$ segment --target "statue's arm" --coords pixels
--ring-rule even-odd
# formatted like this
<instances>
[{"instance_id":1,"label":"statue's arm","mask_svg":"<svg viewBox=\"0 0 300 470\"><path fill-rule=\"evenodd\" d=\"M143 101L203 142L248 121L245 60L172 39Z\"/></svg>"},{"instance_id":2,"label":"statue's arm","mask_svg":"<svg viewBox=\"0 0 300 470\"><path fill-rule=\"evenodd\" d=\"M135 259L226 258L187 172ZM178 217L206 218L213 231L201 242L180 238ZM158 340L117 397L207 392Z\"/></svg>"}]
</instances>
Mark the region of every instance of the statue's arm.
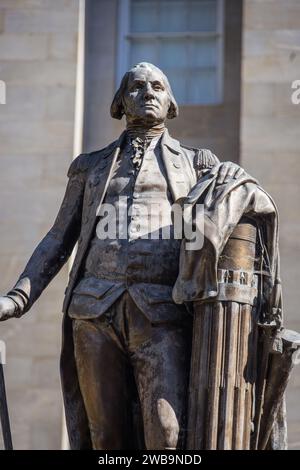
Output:
<instances>
[{"instance_id":1,"label":"statue's arm","mask_svg":"<svg viewBox=\"0 0 300 470\"><path fill-rule=\"evenodd\" d=\"M13 316L20 316L28 310L59 271L68 259L72 251L80 233L83 199L86 175L85 161L88 157L81 155L72 162L68 174L69 179L63 200L57 216L52 227L35 249L19 279L12 290L4 297L2 297L5 308L1 308L2 305L0 300L0 321ZM8 312L7 304L13 302L15 307L14 312Z\"/></svg>"}]
</instances>

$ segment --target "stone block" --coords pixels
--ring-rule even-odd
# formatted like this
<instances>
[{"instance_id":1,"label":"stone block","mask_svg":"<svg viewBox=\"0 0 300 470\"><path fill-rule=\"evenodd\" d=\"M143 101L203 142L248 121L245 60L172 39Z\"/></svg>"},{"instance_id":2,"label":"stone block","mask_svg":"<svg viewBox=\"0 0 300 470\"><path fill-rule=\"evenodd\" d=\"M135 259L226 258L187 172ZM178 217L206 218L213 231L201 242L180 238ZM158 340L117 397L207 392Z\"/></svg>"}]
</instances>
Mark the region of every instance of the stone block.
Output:
<instances>
[{"instance_id":1,"label":"stone block","mask_svg":"<svg viewBox=\"0 0 300 470\"><path fill-rule=\"evenodd\" d=\"M1 187L3 191L10 191L15 192L16 190L30 192L30 187L32 190L42 177L43 156L32 152L25 157L21 154L17 154L9 156L5 154L1 156L2 165L5 170L5 174L1 174L0 177ZM9 215L10 208L4 209ZM14 202L11 199L10 202Z\"/></svg>"},{"instance_id":2,"label":"stone block","mask_svg":"<svg viewBox=\"0 0 300 470\"><path fill-rule=\"evenodd\" d=\"M22 332L16 331L14 338L14 342L11 337L10 343L7 343L7 347L8 361L11 354L15 356L22 357L38 358L39 357L52 357L59 356L60 346L60 339L61 331L60 318L58 317L56 322L39 324L35 324L28 318L29 314L21 318L14 321L22 322ZM40 306L42 302L38 300Z\"/></svg>"},{"instance_id":3,"label":"stone block","mask_svg":"<svg viewBox=\"0 0 300 470\"><path fill-rule=\"evenodd\" d=\"M20 85L8 84L6 92L6 104L0 107L0 121L11 121L11 127L14 127L14 122L22 120L33 121L44 119L46 114L46 102L48 98L48 94L47 92L48 88L41 85L36 86L24 85L26 86Z\"/></svg>"},{"instance_id":4,"label":"stone block","mask_svg":"<svg viewBox=\"0 0 300 470\"><path fill-rule=\"evenodd\" d=\"M53 187L58 188L59 194L62 197L63 194L67 185L68 178L67 177L67 172L72 160L71 153L73 152L69 151L68 152L56 153L55 156L51 155L45 155L42 161L42 171L41 175L42 181L46 182L49 187Z\"/></svg>"},{"instance_id":5,"label":"stone block","mask_svg":"<svg viewBox=\"0 0 300 470\"><path fill-rule=\"evenodd\" d=\"M78 0L69 0L1 0L0 8L19 9L50 9L61 10L65 9L72 10L77 10L78 6Z\"/></svg>"},{"instance_id":6,"label":"stone block","mask_svg":"<svg viewBox=\"0 0 300 470\"><path fill-rule=\"evenodd\" d=\"M292 88L292 82L287 83L276 83L274 86L275 113L276 116L286 117L288 119L299 119L300 111L300 104L294 104L292 101L292 94L296 90Z\"/></svg>"},{"instance_id":7,"label":"stone block","mask_svg":"<svg viewBox=\"0 0 300 470\"><path fill-rule=\"evenodd\" d=\"M62 409L62 403L61 394L59 388L55 390L44 387L26 388L22 390L8 390L9 395L15 406L11 408L11 423L13 431L14 445L15 449L19 449L42 450L60 448L60 436ZM36 435L41 433L41 439Z\"/></svg>"},{"instance_id":8,"label":"stone block","mask_svg":"<svg viewBox=\"0 0 300 470\"><path fill-rule=\"evenodd\" d=\"M286 50L277 55L271 56L263 56L245 57L243 61L243 76L246 83L253 82L273 83L274 81L279 83L286 82L292 83L299 75L300 55L298 52L295 56L294 51Z\"/></svg>"},{"instance_id":9,"label":"stone block","mask_svg":"<svg viewBox=\"0 0 300 470\"><path fill-rule=\"evenodd\" d=\"M269 119L273 117L292 119L299 119L300 105L293 104L291 98L292 94L294 91L291 86L292 82L286 82L278 83L274 82L257 82L244 83L242 89L242 107L244 116L263 116Z\"/></svg>"},{"instance_id":10,"label":"stone block","mask_svg":"<svg viewBox=\"0 0 300 470\"><path fill-rule=\"evenodd\" d=\"M49 285L44 291L40 299L39 303L36 304L34 314L37 322L45 323L45 329L48 324L55 324L60 325L62 321L62 307L64 295L64 291L68 281L67 267L66 264ZM60 340L60 334L57 338L58 344ZM45 316L45 311L47 313Z\"/></svg>"},{"instance_id":11,"label":"stone block","mask_svg":"<svg viewBox=\"0 0 300 470\"><path fill-rule=\"evenodd\" d=\"M32 367L32 372L31 376L32 378L31 387L38 387L54 389L59 389L60 384L59 375L59 362L58 357L38 357L33 360Z\"/></svg>"},{"instance_id":12,"label":"stone block","mask_svg":"<svg viewBox=\"0 0 300 470\"><path fill-rule=\"evenodd\" d=\"M49 449L60 449L61 441L62 407L62 398L59 387L50 389L46 387L33 388L33 400L37 405L31 409L31 420L32 424L30 436L30 448L38 450Z\"/></svg>"},{"instance_id":13,"label":"stone block","mask_svg":"<svg viewBox=\"0 0 300 470\"><path fill-rule=\"evenodd\" d=\"M300 331L299 306L299 300L298 296L299 286L298 278L299 264L299 255L290 249L290 254L286 253L286 250L282 249L281 260L281 273L284 297L284 306L285 326L296 331ZM285 247L285 241L282 239L281 247ZM299 254L299 245L297 248Z\"/></svg>"},{"instance_id":14,"label":"stone block","mask_svg":"<svg viewBox=\"0 0 300 470\"><path fill-rule=\"evenodd\" d=\"M38 226L34 226L27 217L23 217L22 221L18 224L10 222L6 222L5 229L1 230L1 236L2 250L5 252L12 252L12 246L14 247L12 255L18 258L21 256L24 256L24 252L29 259L29 257L37 243L34 241L40 239L39 234Z\"/></svg>"},{"instance_id":15,"label":"stone block","mask_svg":"<svg viewBox=\"0 0 300 470\"><path fill-rule=\"evenodd\" d=\"M63 120L73 122L74 117L75 97L75 87L58 86L60 87L49 87L46 100L46 119L51 120L61 121Z\"/></svg>"},{"instance_id":16,"label":"stone block","mask_svg":"<svg viewBox=\"0 0 300 470\"><path fill-rule=\"evenodd\" d=\"M282 30L269 30L265 29L261 31L253 30L245 30L243 34L244 47L243 48L243 54L245 57L258 56L275 56L284 52L297 52L299 50L300 34L300 24L297 30L290 29Z\"/></svg>"},{"instance_id":17,"label":"stone block","mask_svg":"<svg viewBox=\"0 0 300 470\"><path fill-rule=\"evenodd\" d=\"M292 0L286 0L283 2L280 0L245 0L244 21L244 27L248 30L254 29L255 30L267 30L290 29L299 29L300 5L298 1Z\"/></svg>"},{"instance_id":18,"label":"stone block","mask_svg":"<svg viewBox=\"0 0 300 470\"><path fill-rule=\"evenodd\" d=\"M300 368L298 363L294 368L294 372L291 377L289 384L289 389L294 389L294 390L298 389L300 392Z\"/></svg>"},{"instance_id":19,"label":"stone block","mask_svg":"<svg viewBox=\"0 0 300 470\"><path fill-rule=\"evenodd\" d=\"M0 266L1 272L0 293L5 293L14 285L37 244L48 231L56 216L67 182L66 173L72 158L75 83L76 79L76 42L78 18L78 0L2 0L0 7L0 33L2 18L4 25L4 34L0 36L0 77L7 84L7 105L0 107L0 117L1 161L4 168L0 176L1 195L0 212L4 222L0 227ZM6 340L8 358L6 378L13 433L14 447L18 449L51 449L60 448L62 404L59 375L59 358L61 346L61 311L64 289L67 282L67 266L49 286L25 316L1 324L1 339Z\"/></svg>"},{"instance_id":20,"label":"stone block","mask_svg":"<svg viewBox=\"0 0 300 470\"><path fill-rule=\"evenodd\" d=\"M26 254L16 254L13 247L11 245L10 248L6 253L1 247L0 258L1 281L0 284L0 294L2 295L8 292L13 286L15 284L25 265L28 260ZM18 324L15 322L8 322L1 325L1 336L6 326L14 325Z\"/></svg>"},{"instance_id":21,"label":"stone block","mask_svg":"<svg viewBox=\"0 0 300 470\"><path fill-rule=\"evenodd\" d=\"M77 53L77 34L56 33L49 36L49 58L51 59L68 60L72 60L76 61Z\"/></svg>"},{"instance_id":22,"label":"stone block","mask_svg":"<svg viewBox=\"0 0 300 470\"><path fill-rule=\"evenodd\" d=\"M0 34L0 60L9 60L7 61L20 60L22 61L27 60L41 60L46 59L48 52L48 39L46 34Z\"/></svg>"},{"instance_id":23,"label":"stone block","mask_svg":"<svg viewBox=\"0 0 300 470\"><path fill-rule=\"evenodd\" d=\"M299 150L299 130L298 121L292 116L277 116L267 120L264 116L255 116L255 117L243 115L241 121L241 130L242 156L246 151L249 156L250 153L255 154L255 152L263 153L268 152L282 152L283 155L288 152L297 153Z\"/></svg>"},{"instance_id":24,"label":"stone block","mask_svg":"<svg viewBox=\"0 0 300 470\"><path fill-rule=\"evenodd\" d=\"M299 371L297 366L295 366L293 370L293 374L291 377L290 382L288 386L287 392L288 402L288 421L289 425L291 425L295 423L299 423L300 419L300 410L298 404L299 402L297 398L299 396L300 392L300 387L293 384L294 380L297 374L299 378ZM299 436L300 434L300 428L299 430Z\"/></svg>"},{"instance_id":25,"label":"stone block","mask_svg":"<svg viewBox=\"0 0 300 470\"><path fill-rule=\"evenodd\" d=\"M26 387L27 388L32 386L32 380L33 376L32 371L33 371L33 367L32 361L30 357L18 357L14 356L14 349L12 345L7 345L11 353L7 358L7 362L4 368L6 382L9 386L10 389L18 389Z\"/></svg>"},{"instance_id":26,"label":"stone block","mask_svg":"<svg viewBox=\"0 0 300 470\"><path fill-rule=\"evenodd\" d=\"M30 315L28 317L28 322L32 319L40 323L41 328L43 324L46 332L47 330L47 326L54 324L58 325L59 330L61 330L63 294L66 283L65 281L61 286L60 292L55 292L55 298L53 295L51 288L51 284L45 289L41 295L40 299L33 305L30 311ZM59 335L56 336L57 346L58 344L58 349L54 351L54 357L60 349L61 337L61 332L59 331Z\"/></svg>"},{"instance_id":27,"label":"stone block","mask_svg":"<svg viewBox=\"0 0 300 470\"><path fill-rule=\"evenodd\" d=\"M13 437L13 442L14 450L26 450L30 449L30 426L29 422L28 424L23 423L21 419L17 419L19 420L11 422ZM22 410L19 411L22 413Z\"/></svg>"},{"instance_id":28,"label":"stone block","mask_svg":"<svg viewBox=\"0 0 300 470\"><path fill-rule=\"evenodd\" d=\"M285 184L284 187L281 183L275 184L271 184L265 185L265 189L269 192L274 199L278 207L279 212L281 216L281 224L290 223L294 223L299 220L298 218L299 214L300 194L300 188L298 182L292 182L289 184Z\"/></svg>"},{"instance_id":29,"label":"stone block","mask_svg":"<svg viewBox=\"0 0 300 470\"><path fill-rule=\"evenodd\" d=\"M243 53L244 57L260 56L264 56L269 55L273 52L273 48L274 44L272 40L272 33L269 31L258 31L250 29L251 30L243 30Z\"/></svg>"},{"instance_id":30,"label":"stone block","mask_svg":"<svg viewBox=\"0 0 300 470\"><path fill-rule=\"evenodd\" d=\"M267 150L263 151L251 148L250 142L247 146L247 151L243 152L240 164L265 187L270 186L275 184L288 185L292 183L297 183L300 179L300 175L299 154L296 152L289 152L291 151L282 152L274 150L270 151Z\"/></svg>"},{"instance_id":31,"label":"stone block","mask_svg":"<svg viewBox=\"0 0 300 470\"><path fill-rule=\"evenodd\" d=\"M243 115L248 116L263 116L270 117L274 114L275 110L274 93L275 95L274 87L273 83L254 83L244 83L242 89L242 103Z\"/></svg>"},{"instance_id":32,"label":"stone block","mask_svg":"<svg viewBox=\"0 0 300 470\"><path fill-rule=\"evenodd\" d=\"M6 32L11 33L76 33L78 26L78 12L72 9L61 10L57 11L54 7L48 10L35 8L31 10L25 9L8 9L5 15L4 27Z\"/></svg>"},{"instance_id":33,"label":"stone block","mask_svg":"<svg viewBox=\"0 0 300 470\"><path fill-rule=\"evenodd\" d=\"M34 86L38 85L47 86L74 86L76 78L76 64L74 61L60 60L49 60L45 61L0 61L0 78L5 81L8 87L12 84L21 85L27 85Z\"/></svg>"},{"instance_id":34,"label":"stone block","mask_svg":"<svg viewBox=\"0 0 300 470\"><path fill-rule=\"evenodd\" d=\"M5 11L1 10L0 11L0 34L3 33L4 29L4 19Z\"/></svg>"},{"instance_id":35,"label":"stone block","mask_svg":"<svg viewBox=\"0 0 300 470\"><path fill-rule=\"evenodd\" d=\"M52 154L66 152L70 152L73 142L73 123L62 121L38 121L34 122L30 121L16 121L13 127L10 122L3 121L0 130L0 140L2 144L1 152L6 153L14 152L15 153L21 153L25 156L33 153L37 153L41 155L49 153L51 148Z\"/></svg>"}]
</instances>

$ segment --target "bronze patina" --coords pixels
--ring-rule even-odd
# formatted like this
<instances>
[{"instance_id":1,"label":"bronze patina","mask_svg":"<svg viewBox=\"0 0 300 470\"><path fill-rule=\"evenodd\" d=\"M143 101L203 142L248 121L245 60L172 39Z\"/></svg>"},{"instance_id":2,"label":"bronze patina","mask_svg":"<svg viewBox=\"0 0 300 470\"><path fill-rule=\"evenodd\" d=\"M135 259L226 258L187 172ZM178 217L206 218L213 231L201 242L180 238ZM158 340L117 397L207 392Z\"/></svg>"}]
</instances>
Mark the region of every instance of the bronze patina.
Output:
<instances>
[{"instance_id":1,"label":"bronze patina","mask_svg":"<svg viewBox=\"0 0 300 470\"><path fill-rule=\"evenodd\" d=\"M167 78L160 69L149 63L140 63L126 73L112 102L111 115L118 120L126 116L126 128L120 137L104 149L79 155L69 167L66 192L54 224L35 250L13 289L0 299L0 321L25 314L67 261L76 243L78 247L65 294L61 364L61 374L68 432L72 449L208 449L284 448L285 442L283 413L284 387L275 397L269 384L276 382L282 371L287 383L291 360L284 343L292 350L287 333L282 330L277 253L277 211L270 198L255 181L236 164L230 162L220 163L212 151L184 146L169 135L165 122L178 116L178 107ZM199 203L203 209L202 245L187 250L188 240L183 230L180 237L174 221L173 204L183 208L185 204L193 208ZM190 213L190 227L197 226L197 217L192 209ZM272 350L276 351L276 367L270 367ZM263 361L259 368L256 359L259 350ZM266 402L270 409L266 415Z\"/></svg>"}]
</instances>

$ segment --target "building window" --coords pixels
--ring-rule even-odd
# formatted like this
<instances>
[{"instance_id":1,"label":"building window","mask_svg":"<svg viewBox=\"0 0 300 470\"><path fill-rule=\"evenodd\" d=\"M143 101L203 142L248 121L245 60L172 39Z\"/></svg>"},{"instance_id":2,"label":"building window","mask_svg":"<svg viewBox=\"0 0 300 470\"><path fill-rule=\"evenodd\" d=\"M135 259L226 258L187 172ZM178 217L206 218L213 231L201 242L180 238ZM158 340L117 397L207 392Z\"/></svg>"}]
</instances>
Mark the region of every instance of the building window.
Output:
<instances>
[{"instance_id":1,"label":"building window","mask_svg":"<svg viewBox=\"0 0 300 470\"><path fill-rule=\"evenodd\" d=\"M169 78L175 96L179 103L185 105L216 104L222 102L223 65L223 0L119 0L119 40L117 74L118 86L124 73L135 64L142 61L150 62L161 68Z\"/></svg>"}]
</instances>

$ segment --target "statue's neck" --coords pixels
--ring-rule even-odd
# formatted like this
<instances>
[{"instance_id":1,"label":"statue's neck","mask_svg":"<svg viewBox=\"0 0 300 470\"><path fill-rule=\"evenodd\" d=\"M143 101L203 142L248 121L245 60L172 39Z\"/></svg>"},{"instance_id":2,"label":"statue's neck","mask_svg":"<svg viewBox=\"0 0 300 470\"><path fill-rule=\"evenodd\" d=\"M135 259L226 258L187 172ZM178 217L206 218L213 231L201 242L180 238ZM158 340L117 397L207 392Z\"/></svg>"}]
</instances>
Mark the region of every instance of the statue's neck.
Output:
<instances>
[{"instance_id":1,"label":"statue's neck","mask_svg":"<svg viewBox=\"0 0 300 470\"><path fill-rule=\"evenodd\" d=\"M134 138L138 137L142 139L142 140L151 139L155 137L162 135L165 129L165 127L164 123L160 123L151 127L148 128L144 126L132 123L127 123L126 131L130 138L134 139Z\"/></svg>"}]
</instances>

